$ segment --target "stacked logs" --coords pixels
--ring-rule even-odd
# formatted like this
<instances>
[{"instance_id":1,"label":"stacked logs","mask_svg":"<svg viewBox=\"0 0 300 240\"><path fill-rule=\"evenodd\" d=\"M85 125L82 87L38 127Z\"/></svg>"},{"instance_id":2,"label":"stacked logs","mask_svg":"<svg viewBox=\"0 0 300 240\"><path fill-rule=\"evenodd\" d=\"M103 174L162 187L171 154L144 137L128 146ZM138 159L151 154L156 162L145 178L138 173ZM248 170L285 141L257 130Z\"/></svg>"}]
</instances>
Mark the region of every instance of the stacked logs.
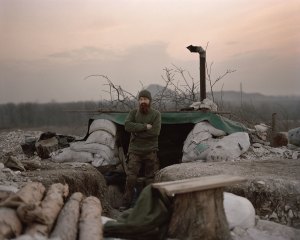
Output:
<instances>
[{"instance_id":1,"label":"stacked logs","mask_svg":"<svg viewBox=\"0 0 300 240\"><path fill-rule=\"evenodd\" d=\"M35 239L39 238L44 239L78 240L85 239L103 239L101 216L102 209L100 201L98 198L92 196L88 197L84 197L82 193L78 192L72 194L64 205L64 201L69 194L68 185L64 185L60 183L52 184L47 191L41 183L35 182L27 184L21 189L0 202L0 240L15 238L19 240L24 239Z\"/></svg>"}]
</instances>

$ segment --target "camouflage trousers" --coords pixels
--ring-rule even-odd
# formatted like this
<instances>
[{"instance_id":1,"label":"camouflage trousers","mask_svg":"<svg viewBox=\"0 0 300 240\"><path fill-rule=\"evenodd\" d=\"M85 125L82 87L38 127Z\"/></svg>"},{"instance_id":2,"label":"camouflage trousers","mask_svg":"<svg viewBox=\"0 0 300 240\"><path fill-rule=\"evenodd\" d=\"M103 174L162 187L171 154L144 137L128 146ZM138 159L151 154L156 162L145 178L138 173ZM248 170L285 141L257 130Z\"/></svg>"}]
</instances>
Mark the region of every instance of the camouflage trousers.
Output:
<instances>
[{"instance_id":1,"label":"camouflage trousers","mask_svg":"<svg viewBox=\"0 0 300 240\"><path fill-rule=\"evenodd\" d=\"M157 153L156 151L152 151L152 152L143 155L139 155L131 153L129 154L128 159L126 173L127 174L126 181L125 192L123 200L123 205L130 205L132 202L134 194L134 189L136 186L137 180L139 176L145 177L146 183L146 185L151 184L153 181L155 173L159 170L159 162L157 157Z\"/></svg>"}]
</instances>

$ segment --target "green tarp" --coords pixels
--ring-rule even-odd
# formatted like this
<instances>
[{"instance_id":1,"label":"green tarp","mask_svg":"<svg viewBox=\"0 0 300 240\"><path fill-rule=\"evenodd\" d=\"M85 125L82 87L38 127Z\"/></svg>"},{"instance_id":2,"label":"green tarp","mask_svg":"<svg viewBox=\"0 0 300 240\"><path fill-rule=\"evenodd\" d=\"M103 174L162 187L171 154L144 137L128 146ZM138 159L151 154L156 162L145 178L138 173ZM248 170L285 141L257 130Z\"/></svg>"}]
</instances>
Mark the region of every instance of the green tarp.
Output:
<instances>
[{"instance_id":1,"label":"green tarp","mask_svg":"<svg viewBox=\"0 0 300 240\"><path fill-rule=\"evenodd\" d=\"M142 239L144 240L149 239L153 240L154 239L160 240L164 239L167 232L167 228L170 217L170 202L167 196L156 189L151 187L153 186L149 185L144 188L139 197L134 207L121 214L117 220L118 221L108 221L104 226L104 237L118 237L128 239Z\"/></svg>"},{"instance_id":2,"label":"green tarp","mask_svg":"<svg viewBox=\"0 0 300 240\"><path fill-rule=\"evenodd\" d=\"M236 132L247 131L245 126L241 123L235 122L215 113L194 111L194 112L161 112L162 118L162 124L182 124L191 123L195 124L202 121L207 121L213 126L218 129L222 130L229 134ZM107 119L121 125L124 125L125 120L128 113L124 112L120 113L102 113L98 114L93 117L95 119Z\"/></svg>"}]
</instances>

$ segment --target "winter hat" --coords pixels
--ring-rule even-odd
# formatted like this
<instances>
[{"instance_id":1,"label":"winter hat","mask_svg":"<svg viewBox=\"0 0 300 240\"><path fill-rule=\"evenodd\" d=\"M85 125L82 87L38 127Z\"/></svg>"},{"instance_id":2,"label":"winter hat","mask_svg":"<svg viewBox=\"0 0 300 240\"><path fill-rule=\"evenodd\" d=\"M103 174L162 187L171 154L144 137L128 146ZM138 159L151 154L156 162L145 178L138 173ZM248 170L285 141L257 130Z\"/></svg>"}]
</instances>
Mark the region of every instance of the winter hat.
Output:
<instances>
[{"instance_id":1,"label":"winter hat","mask_svg":"<svg viewBox=\"0 0 300 240\"><path fill-rule=\"evenodd\" d=\"M142 97L146 97L147 98L151 101L152 100L151 93L147 90L143 90L139 92L138 98Z\"/></svg>"}]
</instances>

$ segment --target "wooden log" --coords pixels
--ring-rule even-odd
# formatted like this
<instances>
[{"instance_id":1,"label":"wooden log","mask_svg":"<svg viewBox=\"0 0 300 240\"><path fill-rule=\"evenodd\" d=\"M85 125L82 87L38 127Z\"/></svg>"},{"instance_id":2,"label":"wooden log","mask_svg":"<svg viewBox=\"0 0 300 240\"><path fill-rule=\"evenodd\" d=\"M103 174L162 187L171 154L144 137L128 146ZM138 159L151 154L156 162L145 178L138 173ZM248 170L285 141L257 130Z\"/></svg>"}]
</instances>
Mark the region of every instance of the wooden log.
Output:
<instances>
[{"instance_id":1,"label":"wooden log","mask_svg":"<svg viewBox=\"0 0 300 240\"><path fill-rule=\"evenodd\" d=\"M42 183L34 182L30 182L32 183L28 183L16 193L6 199L5 201L0 204L0 206L13 207L17 208L18 207L22 204L29 204L39 202L42 198L44 194L45 190L45 188Z\"/></svg>"},{"instance_id":2,"label":"wooden log","mask_svg":"<svg viewBox=\"0 0 300 240\"><path fill-rule=\"evenodd\" d=\"M34 222L38 219L39 219L42 214L42 209L40 205L40 202L36 203L28 204L21 204L17 209L17 213L20 220L24 223L29 224Z\"/></svg>"},{"instance_id":3,"label":"wooden log","mask_svg":"<svg viewBox=\"0 0 300 240\"><path fill-rule=\"evenodd\" d=\"M83 198L83 194L79 192L77 192L73 194L72 195L68 201L64 206L58 217L55 228L51 234L51 238L59 238L62 240L75 240L77 239L77 235L78 223L80 212L80 204Z\"/></svg>"},{"instance_id":4,"label":"wooden log","mask_svg":"<svg viewBox=\"0 0 300 240\"><path fill-rule=\"evenodd\" d=\"M22 231L22 224L17 215L15 210L10 208L2 207L0 209L0 240L5 239L9 239L20 235Z\"/></svg>"},{"instance_id":5,"label":"wooden log","mask_svg":"<svg viewBox=\"0 0 300 240\"><path fill-rule=\"evenodd\" d=\"M82 203L81 214L80 218L79 231L79 240L84 240L88 239L101 240L103 239L103 231L102 226L101 215L102 209L100 201L98 198L91 196L86 198L85 198Z\"/></svg>"},{"instance_id":6,"label":"wooden log","mask_svg":"<svg viewBox=\"0 0 300 240\"><path fill-rule=\"evenodd\" d=\"M208 190L197 192L178 194L174 200L173 212L169 226L168 236L172 238L200 240L220 240L231 239L223 205L223 192L221 188Z\"/></svg>"},{"instance_id":7,"label":"wooden log","mask_svg":"<svg viewBox=\"0 0 300 240\"><path fill-rule=\"evenodd\" d=\"M68 185L64 185L60 183L56 183L51 185L45 197L41 203L41 211L37 211L40 215L36 215L35 223L29 225L26 230L26 234L33 236L37 234L43 235L44 236L48 236L59 213L64 203L64 197L68 196L69 191L68 189Z\"/></svg>"},{"instance_id":8,"label":"wooden log","mask_svg":"<svg viewBox=\"0 0 300 240\"><path fill-rule=\"evenodd\" d=\"M0 189L0 202L2 202L6 200L8 198L14 194L13 192L5 191L1 191Z\"/></svg>"}]
</instances>

